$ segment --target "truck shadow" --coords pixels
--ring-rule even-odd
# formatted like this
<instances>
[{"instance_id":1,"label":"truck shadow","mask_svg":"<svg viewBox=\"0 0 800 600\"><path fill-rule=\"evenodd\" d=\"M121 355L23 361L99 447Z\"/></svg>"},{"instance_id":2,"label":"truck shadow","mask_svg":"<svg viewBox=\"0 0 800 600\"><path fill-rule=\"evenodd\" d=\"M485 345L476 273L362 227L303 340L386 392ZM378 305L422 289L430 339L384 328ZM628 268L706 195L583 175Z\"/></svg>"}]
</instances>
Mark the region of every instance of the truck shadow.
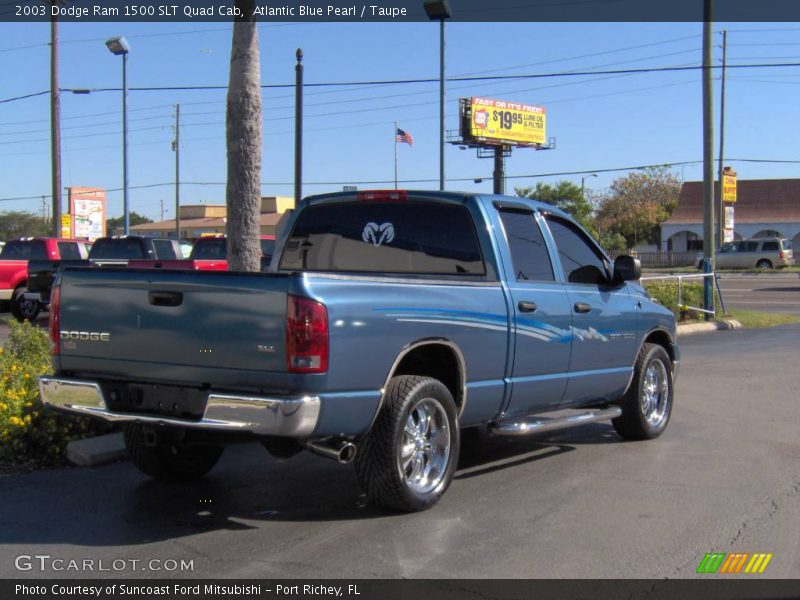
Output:
<instances>
[{"instance_id":1,"label":"truck shadow","mask_svg":"<svg viewBox=\"0 0 800 600\"><path fill-rule=\"evenodd\" d=\"M95 468L65 468L1 477L5 507L0 520L5 552L12 553L15 546L62 544L90 547L106 547L147 544L224 530L231 531L261 530L264 535L272 535L268 522L321 522L403 518L412 519L416 516L387 513L370 505L361 491L353 468L305 453L284 461L269 458L259 445L248 444L228 448L219 465L205 478L191 483L168 483L148 479L127 462ZM536 462L577 450L576 445L614 443L621 441L609 426L597 424L555 435L513 439L490 437L465 443L451 492L458 511L458 482L499 471L525 468Z\"/></svg>"}]
</instances>

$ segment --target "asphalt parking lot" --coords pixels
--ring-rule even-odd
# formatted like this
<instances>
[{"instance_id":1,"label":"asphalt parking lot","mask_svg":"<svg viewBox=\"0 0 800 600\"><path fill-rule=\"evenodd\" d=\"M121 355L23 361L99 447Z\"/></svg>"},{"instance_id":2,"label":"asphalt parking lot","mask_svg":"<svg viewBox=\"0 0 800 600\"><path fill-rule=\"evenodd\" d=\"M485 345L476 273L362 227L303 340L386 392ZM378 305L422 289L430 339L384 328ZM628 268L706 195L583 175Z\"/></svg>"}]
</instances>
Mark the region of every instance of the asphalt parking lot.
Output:
<instances>
[{"instance_id":1,"label":"asphalt parking lot","mask_svg":"<svg viewBox=\"0 0 800 600\"><path fill-rule=\"evenodd\" d=\"M379 513L364 502L352 468L304 453L280 463L255 444L230 448L212 474L197 483L164 485L144 478L127 462L89 469L67 468L0 477L1 514L0 577L118 576L167 577L291 577L608 578L693 578L705 552L769 552L775 555L762 577L800 577L800 455L797 348L800 324L764 330L723 331L684 339L673 419L663 437L651 442L623 442L606 423L528 439L475 439L465 448L454 484L437 507L424 513L405 515ZM40 553L66 559L140 560L136 567L122 572L17 571L14 557ZM153 571L141 566L151 559L192 560L192 571Z\"/></svg>"}]
</instances>

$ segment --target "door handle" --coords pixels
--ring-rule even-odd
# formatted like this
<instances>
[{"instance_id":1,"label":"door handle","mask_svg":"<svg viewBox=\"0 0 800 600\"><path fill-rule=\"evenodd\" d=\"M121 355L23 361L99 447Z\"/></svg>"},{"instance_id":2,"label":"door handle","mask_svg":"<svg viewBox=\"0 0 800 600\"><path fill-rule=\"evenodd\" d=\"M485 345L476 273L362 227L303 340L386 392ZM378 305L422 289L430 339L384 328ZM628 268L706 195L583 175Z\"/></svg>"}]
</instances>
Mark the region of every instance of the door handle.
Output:
<instances>
[{"instance_id":1,"label":"door handle","mask_svg":"<svg viewBox=\"0 0 800 600\"><path fill-rule=\"evenodd\" d=\"M537 310L538 306L534 302L528 301L519 301L518 308L520 312L533 312Z\"/></svg>"},{"instance_id":2,"label":"door handle","mask_svg":"<svg viewBox=\"0 0 800 600\"><path fill-rule=\"evenodd\" d=\"M587 313L591 311L591 307L590 305L586 303L579 302L574 304L574 308L575 312L580 313Z\"/></svg>"}]
</instances>

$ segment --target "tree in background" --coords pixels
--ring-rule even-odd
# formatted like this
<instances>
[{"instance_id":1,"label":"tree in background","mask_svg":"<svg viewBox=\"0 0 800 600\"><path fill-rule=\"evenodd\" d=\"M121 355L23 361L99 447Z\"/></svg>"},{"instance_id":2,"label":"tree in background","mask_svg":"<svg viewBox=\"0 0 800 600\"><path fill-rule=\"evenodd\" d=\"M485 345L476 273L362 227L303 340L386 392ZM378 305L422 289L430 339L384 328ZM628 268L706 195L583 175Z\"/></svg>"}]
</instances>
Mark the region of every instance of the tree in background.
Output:
<instances>
[{"instance_id":1,"label":"tree in background","mask_svg":"<svg viewBox=\"0 0 800 600\"><path fill-rule=\"evenodd\" d=\"M583 195L580 186L566 180L562 180L552 184L538 182L535 187L515 188L516 196L537 200L551 205L569 214L594 235L596 231L594 224L593 208Z\"/></svg>"},{"instance_id":2,"label":"tree in background","mask_svg":"<svg viewBox=\"0 0 800 600\"><path fill-rule=\"evenodd\" d=\"M106 235L114 235L117 229L122 230L123 226L124 216L120 216L118 217L110 218L106 220ZM145 216L141 215L134 211L129 211L129 226L134 226L143 224L152 223L153 221Z\"/></svg>"},{"instance_id":3,"label":"tree in background","mask_svg":"<svg viewBox=\"0 0 800 600\"><path fill-rule=\"evenodd\" d=\"M51 235L51 224L50 220L45 220L39 215L22 211L10 211L0 213L0 241L7 241L22 237L47 237Z\"/></svg>"},{"instance_id":4,"label":"tree in background","mask_svg":"<svg viewBox=\"0 0 800 600\"><path fill-rule=\"evenodd\" d=\"M260 271L260 193L262 134L262 105L260 83L260 57L258 33L254 16L255 0L235 0L235 6L240 12L233 25L226 122L227 162L227 183L226 190L227 220L226 225L228 262L231 270Z\"/></svg>"},{"instance_id":5,"label":"tree in background","mask_svg":"<svg viewBox=\"0 0 800 600\"><path fill-rule=\"evenodd\" d=\"M615 179L608 191L596 197L596 207L595 224L601 237L623 236L629 249L641 243L656 244L660 245L660 226L670 215L677 204L681 185L677 176L665 167L658 167L630 173L626 176Z\"/></svg>"}]
</instances>

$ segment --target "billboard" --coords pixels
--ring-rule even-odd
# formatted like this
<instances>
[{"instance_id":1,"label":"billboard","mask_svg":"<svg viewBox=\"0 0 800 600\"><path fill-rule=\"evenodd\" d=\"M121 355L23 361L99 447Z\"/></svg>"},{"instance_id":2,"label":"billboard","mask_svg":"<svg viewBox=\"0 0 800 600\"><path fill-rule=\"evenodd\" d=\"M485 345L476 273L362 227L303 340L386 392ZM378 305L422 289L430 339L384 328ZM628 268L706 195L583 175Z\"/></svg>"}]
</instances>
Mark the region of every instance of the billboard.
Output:
<instances>
[{"instance_id":1,"label":"billboard","mask_svg":"<svg viewBox=\"0 0 800 600\"><path fill-rule=\"evenodd\" d=\"M737 181L736 174L723 174L723 179L722 200L725 202L735 203L737 199Z\"/></svg>"},{"instance_id":2,"label":"billboard","mask_svg":"<svg viewBox=\"0 0 800 600\"><path fill-rule=\"evenodd\" d=\"M72 219L71 237L78 239L87 239L91 241L106 235L106 197L105 190L100 188L78 187L68 187L70 212Z\"/></svg>"},{"instance_id":3,"label":"billboard","mask_svg":"<svg viewBox=\"0 0 800 600\"><path fill-rule=\"evenodd\" d=\"M546 145L546 111L545 107L478 97L471 97L468 102L462 102L463 109L468 111L468 115L462 115L462 121L466 125L468 119L468 132L466 127L462 128L462 135L466 141L479 141L485 144L527 146Z\"/></svg>"}]
</instances>

